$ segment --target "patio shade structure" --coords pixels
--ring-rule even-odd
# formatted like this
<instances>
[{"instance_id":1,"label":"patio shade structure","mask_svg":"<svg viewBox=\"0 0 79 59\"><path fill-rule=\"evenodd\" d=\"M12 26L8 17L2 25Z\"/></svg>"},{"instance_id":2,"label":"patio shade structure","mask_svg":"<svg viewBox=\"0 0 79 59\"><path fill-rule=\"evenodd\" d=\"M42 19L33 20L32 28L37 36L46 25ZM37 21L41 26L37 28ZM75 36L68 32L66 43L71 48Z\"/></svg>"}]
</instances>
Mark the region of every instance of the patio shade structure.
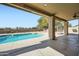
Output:
<instances>
[{"instance_id":1,"label":"patio shade structure","mask_svg":"<svg viewBox=\"0 0 79 59\"><path fill-rule=\"evenodd\" d=\"M6 5L19 9L30 12L41 15L48 17L48 22L49 26L48 24L49 32L49 38L53 40L55 40L55 21L57 17L59 20L65 21L64 22L64 27L65 35L68 35L68 22L69 20L73 20L73 18L72 18L74 14L75 13L79 11L79 4L77 3L56 3L58 4L54 3L8 3L4 4Z\"/></svg>"}]
</instances>

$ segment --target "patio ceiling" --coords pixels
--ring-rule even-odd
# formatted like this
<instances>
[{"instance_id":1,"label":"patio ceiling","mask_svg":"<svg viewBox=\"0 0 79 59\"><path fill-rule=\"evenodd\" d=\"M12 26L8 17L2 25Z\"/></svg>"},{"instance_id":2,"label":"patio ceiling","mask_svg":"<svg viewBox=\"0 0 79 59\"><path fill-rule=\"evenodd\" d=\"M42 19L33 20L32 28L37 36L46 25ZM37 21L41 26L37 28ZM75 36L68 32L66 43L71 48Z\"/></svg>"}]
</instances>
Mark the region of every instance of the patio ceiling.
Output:
<instances>
[{"instance_id":1,"label":"patio ceiling","mask_svg":"<svg viewBox=\"0 0 79 59\"><path fill-rule=\"evenodd\" d=\"M32 9L35 10L40 13L39 11L41 11L42 14L50 15L50 16L54 14L56 14L56 16L61 17L59 18L69 20L73 19L73 16L75 12L79 12L79 3L22 3L24 4L20 3L10 3L12 4L8 4L8 5L20 8L20 9L27 10L28 9L32 10ZM26 7L27 7L27 8L26 9ZM29 7L30 7L31 8L29 8ZM34 9L34 8L35 8L36 9Z\"/></svg>"},{"instance_id":2,"label":"patio ceiling","mask_svg":"<svg viewBox=\"0 0 79 59\"><path fill-rule=\"evenodd\" d=\"M49 3L51 4L47 4L48 5L44 6L45 4L31 4L33 7L33 5L37 7L41 8L51 13L55 13L56 15L57 16L62 18L68 20L72 19L75 12L79 12L79 4L77 3Z\"/></svg>"}]
</instances>

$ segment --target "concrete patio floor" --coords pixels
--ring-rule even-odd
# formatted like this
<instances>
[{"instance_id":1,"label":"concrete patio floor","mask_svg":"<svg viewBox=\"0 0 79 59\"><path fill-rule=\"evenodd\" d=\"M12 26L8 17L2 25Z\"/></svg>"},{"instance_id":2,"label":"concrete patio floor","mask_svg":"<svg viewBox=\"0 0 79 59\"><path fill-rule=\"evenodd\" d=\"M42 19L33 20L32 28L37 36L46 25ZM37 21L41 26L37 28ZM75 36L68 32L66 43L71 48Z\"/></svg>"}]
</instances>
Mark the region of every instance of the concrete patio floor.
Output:
<instances>
[{"instance_id":1,"label":"concrete patio floor","mask_svg":"<svg viewBox=\"0 0 79 59\"><path fill-rule=\"evenodd\" d=\"M0 56L65 56L56 50L51 48L48 44L48 41L50 40L44 40L40 42L40 43L28 46L18 48L9 50L8 51L4 51L0 52Z\"/></svg>"},{"instance_id":2,"label":"concrete patio floor","mask_svg":"<svg viewBox=\"0 0 79 59\"><path fill-rule=\"evenodd\" d=\"M49 41L49 45L54 49L67 56L79 56L79 34L70 34L67 36L61 36L56 38L56 40L51 40Z\"/></svg>"},{"instance_id":3,"label":"concrete patio floor","mask_svg":"<svg viewBox=\"0 0 79 59\"><path fill-rule=\"evenodd\" d=\"M51 47L47 47L45 48L34 50L30 52L24 53L17 56L64 56L64 55L54 49L50 48Z\"/></svg>"}]
</instances>

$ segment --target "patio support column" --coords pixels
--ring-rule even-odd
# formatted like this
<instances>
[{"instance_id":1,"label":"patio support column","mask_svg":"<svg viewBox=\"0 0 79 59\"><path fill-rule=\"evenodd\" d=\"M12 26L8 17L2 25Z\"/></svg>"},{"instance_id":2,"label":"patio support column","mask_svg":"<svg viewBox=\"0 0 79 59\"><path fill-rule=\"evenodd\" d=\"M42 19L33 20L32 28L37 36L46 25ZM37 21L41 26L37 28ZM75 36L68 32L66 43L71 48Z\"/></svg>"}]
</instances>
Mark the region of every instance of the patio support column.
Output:
<instances>
[{"instance_id":1,"label":"patio support column","mask_svg":"<svg viewBox=\"0 0 79 59\"><path fill-rule=\"evenodd\" d=\"M64 23L64 31L65 35L68 35L68 22L66 20Z\"/></svg>"},{"instance_id":2,"label":"patio support column","mask_svg":"<svg viewBox=\"0 0 79 59\"><path fill-rule=\"evenodd\" d=\"M50 16L48 20L48 25L49 33L49 37L51 40L55 40L55 16Z\"/></svg>"}]
</instances>

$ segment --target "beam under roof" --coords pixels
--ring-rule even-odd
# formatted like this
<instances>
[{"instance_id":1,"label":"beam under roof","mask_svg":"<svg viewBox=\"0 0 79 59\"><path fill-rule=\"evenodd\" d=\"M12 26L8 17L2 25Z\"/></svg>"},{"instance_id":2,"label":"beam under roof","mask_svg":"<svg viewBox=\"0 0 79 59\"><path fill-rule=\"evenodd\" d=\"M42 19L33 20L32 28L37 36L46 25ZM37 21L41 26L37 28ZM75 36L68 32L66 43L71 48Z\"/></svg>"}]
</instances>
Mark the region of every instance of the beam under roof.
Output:
<instances>
[{"instance_id":1,"label":"beam under roof","mask_svg":"<svg viewBox=\"0 0 79 59\"><path fill-rule=\"evenodd\" d=\"M47 11L34 6L30 5L26 3L7 3L3 4L6 5L19 9L26 11L32 12L35 13L39 13L49 16L53 16L54 14L55 13L51 13ZM64 19L57 16L54 16L57 18L64 21L68 21Z\"/></svg>"}]
</instances>

